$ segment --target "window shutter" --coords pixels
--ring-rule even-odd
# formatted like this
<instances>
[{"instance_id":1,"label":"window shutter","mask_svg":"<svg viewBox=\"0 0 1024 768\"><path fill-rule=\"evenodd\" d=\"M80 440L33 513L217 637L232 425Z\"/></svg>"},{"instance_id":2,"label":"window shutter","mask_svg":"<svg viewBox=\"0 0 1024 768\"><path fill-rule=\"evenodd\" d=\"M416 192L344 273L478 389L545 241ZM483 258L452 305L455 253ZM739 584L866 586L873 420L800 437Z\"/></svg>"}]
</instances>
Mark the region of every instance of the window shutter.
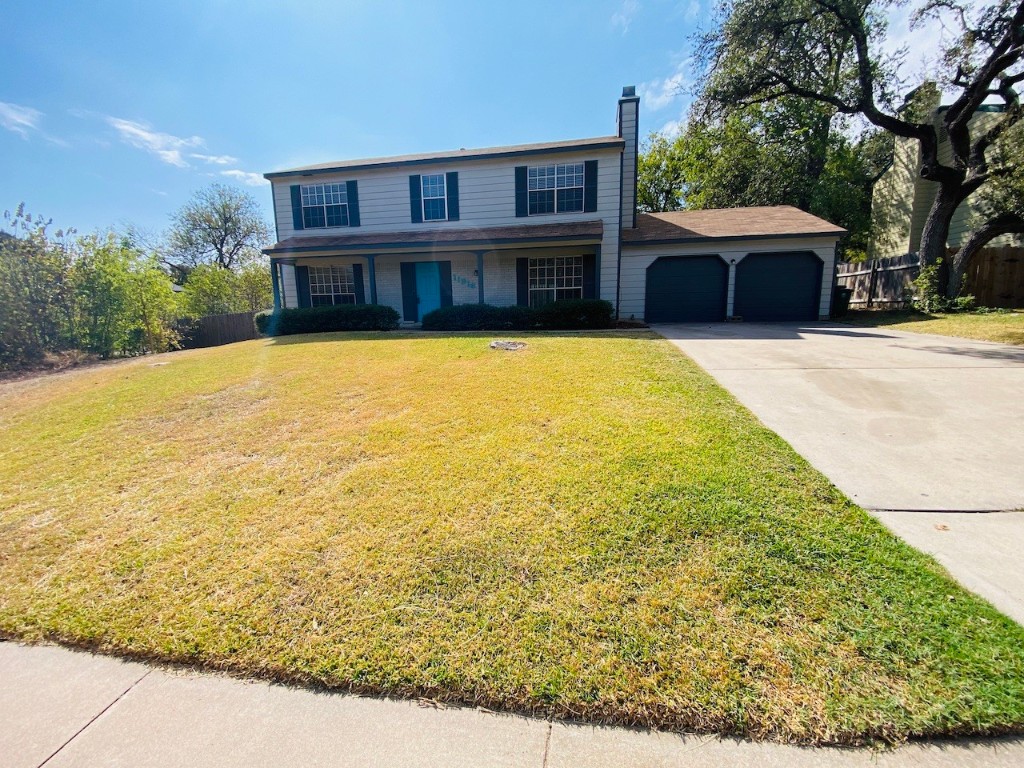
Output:
<instances>
[{"instance_id":1,"label":"window shutter","mask_svg":"<svg viewBox=\"0 0 1024 768\"><path fill-rule=\"evenodd\" d=\"M448 221L459 221L459 197L458 176L458 172L448 172L446 175L446 189Z\"/></svg>"},{"instance_id":2,"label":"window shutter","mask_svg":"<svg viewBox=\"0 0 1024 768\"><path fill-rule=\"evenodd\" d=\"M516 258L516 265L517 304L520 306L529 306L529 258Z\"/></svg>"},{"instance_id":3,"label":"window shutter","mask_svg":"<svg viewBox=\"0 0 1024 768\"><path fill-rule=\"evenodd\" d=\"M356 304L365 304L365 291L363 279L363 269L362 264L357 263L353 265L353 278L356 300Z\"/></svg>"},{"instance_id":4,"label":"window shutter","mask_svg":"<svg viewBox=\"0 0 1024 768\"><path fill-rule=\"evenodd\" d=\"M582 287L584 299L597 299L597 280L596 257L594 254L584 254L582 257Z\"/></svg>"},{"instance_id":5,"label":"window shutter","mask_svg":"<svg viewBox=\"0 0 1024 768\"><path fill-rule=\"evenodd\" d=\"M270 266L272 275L273 308L276 312L281 309L280 271L279 263L272 258Z\"/></svg>"},{"instance_id":6,"label":"window shutter","mask_svg":"<svg viewBox=\"0 0 1024 768\"><path fill-rule=\"evenodd\" d=\"M404 319L410 322L414 322L418 320L418 298L416 290L416 264L413 262L404 262L400 264L400 270L402 291L403 311Z\"/></svg>"},{"instance_id":7,"label":"window shutter","mask_svg":"<svg viewBox=\"0 0 1024 768\"><path fill-rule=\"evenodd\" d=\"M301 194L300 185L293 185L290 187L293 224L293 230L304 230L303 224L301 200Z\"/></svg>"},{"instance_id":8,"label":"window shutter","mask_svg":"<svg viewBox=\"0 0 1024 768\"><path fill-rule=\"evenodd\" d=\"M349 218L349 227L360 227L359 197L358 199L358 183L354 180L346 182L346 190Z\"/></svg>"},{"instance_id":9,"label":"window shutter","mask_svg":"<svg viewBox=\"0 0 1024 768\"><path fill-rule=\"evenodd\" d=\"M598 163L595 159L591 161L586 161L584 165L584 212L593 212L597 210L597 189Z\"/></svg>"},{"instance_id":10,"label":"window shutter","mask_svg":"<svg viewBox=\"0 0 1024 768\"><path fill-rule=\"evenodd\" d=\"M299 308L311 306L309 278L308 266L295 266L295 277L297 289Z\"/></svg>"},{"instance_id":11,"label":"window shutter","mask_svg":"<svg viewBox=\"0 0 1024 768\"><path fill-rule=\"evenodd\" d=\"M411 215L411 221L414 223L422 223L423 219L421 179L420 175L410 175L409 180Z\"/></svg>"},{"instance_id":12,"label":"window shutter","mask_svg":"<svg viewBox=\"0 0 1024 768\"><path fill-rule=\"evenodd\" d=\"M450 261L442 261L438 263L440 286L440 298L442 307L453 306L452 266Z\"/></svg>"},{"instance_id":13,"label":"window shutter","mask_svg":"<svg viewBox=\"0 0 1024 768\"><path fill-rule=\"evenodd\" d=\"M528 177L527 166L517 166L515 169L515 201L516 217L527 217L529 212L528 199Z\"/></svg>"}]
</instances>

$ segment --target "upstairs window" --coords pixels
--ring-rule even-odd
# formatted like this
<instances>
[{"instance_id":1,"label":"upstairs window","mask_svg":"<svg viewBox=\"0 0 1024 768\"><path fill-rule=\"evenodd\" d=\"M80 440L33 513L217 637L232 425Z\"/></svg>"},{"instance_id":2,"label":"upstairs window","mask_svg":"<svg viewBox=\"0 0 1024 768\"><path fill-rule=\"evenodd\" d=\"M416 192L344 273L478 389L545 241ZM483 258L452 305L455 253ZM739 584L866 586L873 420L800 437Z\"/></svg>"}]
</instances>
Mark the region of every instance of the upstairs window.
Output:
<instances>
[{"instance_id":1,"label":"upstairs window","mask_svg":"<svg viewBox=\"0 0 1024 768\"><path fill-rule=\"evenodd\" d=\"M446 184L445 173L437 174L421 175L421 182L423 217L423 221L432 221L447 220L448 216L446 201Z\"/></svg>"},{"instance_id":2,"label":"upstairs window","mask_svg":"<svg viewBox=\"0 0 1024 768\"><path fill-rule=\"evenodd\" d=\"M309 266L310 303L313 307L342 304L357 304L353 266L349 265L333 266Z\"/></svg>"},{"instance_id":3,"label":"upstairs window","mask_svg":"<svg viewBox=\"0 0 1024 768\"><path fill-rule=\"evenodd\" d=\"M569 212L580 212L584 210L584 163L571 163L544 166L528 167L528 215L536 215Z\"/></svg>"},{"instance_id":4,"label":"upstairs window","mask_svg":"<svg viewBox=\"0 0 1024 768\"><path fill-rule=\"evenodd\" d=\"M349 226L349 209L347 195L346 184L342 183L301 185L301 198L303 227L307 229Z\"/></svg>"},{"instance_id":5,"label":"upstairs window","mask_svg":"<svg viewBox=\"0 0 1024 768\"><path fill-rule=\"evenodd\" d=\"M571 257L529 258L528 286L529 292L529 306L535 308L555 301L583 298L583 259L580 255Z\"/></svg>"}]
</instances>

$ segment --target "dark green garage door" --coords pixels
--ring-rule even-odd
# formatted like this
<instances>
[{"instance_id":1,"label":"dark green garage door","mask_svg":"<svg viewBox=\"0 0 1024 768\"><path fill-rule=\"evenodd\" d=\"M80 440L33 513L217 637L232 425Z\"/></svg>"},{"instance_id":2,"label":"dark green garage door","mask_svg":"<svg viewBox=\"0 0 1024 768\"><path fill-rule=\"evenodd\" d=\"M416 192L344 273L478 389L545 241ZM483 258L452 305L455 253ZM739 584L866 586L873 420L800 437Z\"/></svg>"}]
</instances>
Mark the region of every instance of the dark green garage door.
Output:
<instances>
[{"instance_id":1,"label":"dark green garage door","mask_svg":"<svg viewBox=\"0 0 1024 768\"><path fill-rule=\"evenodd\" d=\"M746 321L801 321L818 319L821 295L822 261L812 252L750 253L737 264L735 281L734 314Z\"/></svg>"},{"instance_id":2,"label":"dark green garage door","mask_svg":"<svg viewBox=\"0 0 1024 768\"><path fill-rule=\"evenodd\" d=\"M728 278L728 268L724 261L716 255L669 257L658 258L647 268L646 287L645 320L650 323L667 322L693 322L724 321L726 313Z\"/></svg>"}]
</instances>

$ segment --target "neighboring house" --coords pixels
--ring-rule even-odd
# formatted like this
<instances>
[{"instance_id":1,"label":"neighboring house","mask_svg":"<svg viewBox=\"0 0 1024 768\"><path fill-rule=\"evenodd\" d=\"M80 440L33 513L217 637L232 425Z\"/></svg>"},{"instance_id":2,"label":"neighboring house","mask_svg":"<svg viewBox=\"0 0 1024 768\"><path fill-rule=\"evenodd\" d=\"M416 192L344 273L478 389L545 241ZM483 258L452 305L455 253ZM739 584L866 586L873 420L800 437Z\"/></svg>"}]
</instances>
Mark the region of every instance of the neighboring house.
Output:
<instances>
[{"instance_id":1,"label":"neighboring house","mask_svg":"<svg viewBox=\"0 0 1024 768\"><path fill-rule=\"evenodd\" d=\"M618 102L617 135L587 139L326 163L269 173L279 242L265 251L271 258L275 309L346 303L377 303L395 307L406 324L418 323L427 312L442 306L471 303L537 306L560 299L592 298L609 300L621 318L645 319L651 322L720 321L734 315L749 320L810 320L829 316L837 239L845 230L790 207L640 214L635 211L639 99L629 86Z\"/></svg>"},{"instance_id":2,"label":"neighboring house","mask_svg":"<svg viewBox=\"0 0 1024 768\"><path fill-rule=\"evenodd\" d=\"M922 232L937 191L937 183L922 179L920 175L921 163L919 143L916 139L896 137L892 164L874 185L872 200L872 235L869 258L886 258L919 251ZM947 247L959 248L971 233L984 222L973 196L958 207L951 221ZM933 104L932 119L939 136L939 161L952 166L952 153L948 135L941 123L942 115L949 107L939 106L937 100ZM980 107L972 119L970 125L972 132L983 131L1003 109L1003 105L985 104ZM1006 235L989 242L989 248L1023 245L1024 241L1018 236Z\"/></svg>"}]
</instances>

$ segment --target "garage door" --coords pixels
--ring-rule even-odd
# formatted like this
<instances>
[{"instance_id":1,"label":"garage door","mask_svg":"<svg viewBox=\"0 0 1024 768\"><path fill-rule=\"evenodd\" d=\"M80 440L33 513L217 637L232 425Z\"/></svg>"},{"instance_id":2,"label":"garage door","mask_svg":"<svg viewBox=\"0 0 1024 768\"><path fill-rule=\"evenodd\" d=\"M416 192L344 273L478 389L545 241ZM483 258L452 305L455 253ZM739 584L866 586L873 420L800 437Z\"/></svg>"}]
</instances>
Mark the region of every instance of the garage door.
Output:
<instances>
[{"instance_id":1,"label":"garage door","mask_svg":"<svg viewBox=\"0 0 1024 768\"><path fill-rule=\"evenodd\" d=\"M660 257L647 268L646 287L645 320L650 323L665 322L696 322L721 321L725 320L728 282L728 268L724 261L716 255L680 257Z\"/></svg>"},{"instance_id":2,"label":"garage door","mask_svg":"<svg viewBox=\"0 0 1024 768\"><path fill-rule=\"evenodd\" d=\"M750 253L737 264L735 282L734 313L747 321L801 321L818 319L821 295L822 261L812 252Z\"/></svg>"}]
</instances>

